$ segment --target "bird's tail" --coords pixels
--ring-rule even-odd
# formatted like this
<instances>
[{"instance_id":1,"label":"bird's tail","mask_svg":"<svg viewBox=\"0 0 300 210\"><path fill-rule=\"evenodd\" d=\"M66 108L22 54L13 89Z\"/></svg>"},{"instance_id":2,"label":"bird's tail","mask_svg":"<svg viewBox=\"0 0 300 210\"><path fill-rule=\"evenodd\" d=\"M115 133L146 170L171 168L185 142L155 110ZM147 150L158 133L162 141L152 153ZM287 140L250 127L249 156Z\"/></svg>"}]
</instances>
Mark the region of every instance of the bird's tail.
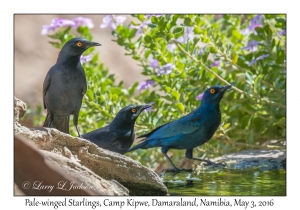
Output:
<instances>
[{"instance_id":1,"label":"bird's tail","mask_svg":"<svg viewBox=\"0 0 300 210\"><path fill-rule=\"evenodd\" d=\"M155 139L151 140L148 140L144 141L141 143L131 148L126 152L128 152L141 148L141 149L145 149L154 147L161 146L157 143L159 142Z\"/></svg>"},{"instance_id":2,"label":"bird's tail","mask_svg":"<svg viewBox=\"0 0 300 210\"><path fill-rule=\"evenodd\" d=\"M56 115L55 114L54 119L51 123L50 127L53 128L55 128L60 131L65 133L69 134L69 115L60 116ZM45 121L43 125L43 127L48 127L48 125L50 121L50 115L48 112Z\"/></svg>"}]
</instances>

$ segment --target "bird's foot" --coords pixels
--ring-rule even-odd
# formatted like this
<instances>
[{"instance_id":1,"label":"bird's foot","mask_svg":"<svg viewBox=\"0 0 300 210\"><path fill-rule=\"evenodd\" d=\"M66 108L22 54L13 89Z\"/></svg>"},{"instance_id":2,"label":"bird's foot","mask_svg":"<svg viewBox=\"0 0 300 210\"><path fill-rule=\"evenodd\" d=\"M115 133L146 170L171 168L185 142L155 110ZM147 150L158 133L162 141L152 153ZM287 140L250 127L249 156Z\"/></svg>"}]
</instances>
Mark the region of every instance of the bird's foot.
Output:
<instances>
[{"instance_id":1,"label":"bird's foot","mask_svg":"<svg viewBox=\"0 0 300 210\"><path fill-rule=\"evenodd\" d=\"M82 137L77 126L78 125L75 125L76 131L77 129L78 137L82 138Z\"/></svg>"},{"instance_id":2,"label":"bird's foot","mask_svg":"<svg viewBox=\"0 0 300 210\"><path fill-rule=\"evenodd\" d=\"M51 132L50 129L46 129L49 136L51 136Z\"/></svg>"}]
</instances>

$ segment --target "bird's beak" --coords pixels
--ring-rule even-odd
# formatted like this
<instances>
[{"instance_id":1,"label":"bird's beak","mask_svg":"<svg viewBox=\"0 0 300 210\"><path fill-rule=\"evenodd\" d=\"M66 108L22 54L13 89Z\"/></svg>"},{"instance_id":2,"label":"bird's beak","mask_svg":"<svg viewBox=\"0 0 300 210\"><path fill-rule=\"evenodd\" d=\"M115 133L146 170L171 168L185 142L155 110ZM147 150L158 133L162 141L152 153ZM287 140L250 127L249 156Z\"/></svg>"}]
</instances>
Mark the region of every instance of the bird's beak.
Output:
<instances>
[{"instance_id":1,"label":"bird's beak","mask_svg":"<svg viewBox=\"0 0 300 210\"><path fill-rule=\"evenodd\" d=\"M228 86L224 86L221 90L223 92L224 92L232 87L232 85L226 85Z\"/></svg>"},{"instance_id":2,"label":"bird's beak","mask_svg":"<svg viewBox=\"0 0 300 210\"><path fill-rule=\"evenodd\" d=\"M146 109L152 107L152 104L147 104L143 105L140 105L143 107L140 108L141 112Z\"/></svg>"},{"instance_id":3,"label":"bird's beak","mask_svg":"<svg viewBox=\"0 0 300 210\"><path fill-rule=\"evenodd\" d=\"M90 42L86 45L88 45L88 47L97 46L101 46L101 44L96 42Z\"/></svg>"}]
</instances>

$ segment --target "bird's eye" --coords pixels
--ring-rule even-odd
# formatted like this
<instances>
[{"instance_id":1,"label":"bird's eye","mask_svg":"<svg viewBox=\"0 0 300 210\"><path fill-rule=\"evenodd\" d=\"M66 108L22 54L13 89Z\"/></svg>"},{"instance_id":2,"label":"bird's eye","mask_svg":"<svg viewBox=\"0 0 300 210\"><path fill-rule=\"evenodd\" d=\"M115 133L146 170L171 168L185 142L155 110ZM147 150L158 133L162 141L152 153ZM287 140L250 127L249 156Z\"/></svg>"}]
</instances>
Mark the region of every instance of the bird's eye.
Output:
<instances>
[{"instance_id":1,"label":"bird's eye","mask_svg":"<svg viewBox=\"0 0 300 210\"><path fill-rule=\"evenodd\" d=\"M77 45L79 47L83 46L82 45L82 42L77 42L76 46Z\"/></svg>"},{"instance_id":2,"label":"bird's eye","mask_svg":"<svg viewBox=\"0 0 300 210\"><path fill-rule=\"evenodd\" d=\"M215 93L215 89L210 89L210 93L213 94Z\"/></svg>"},{"instance_id":3,"label":"bird's eye","mask_svg":"<svg viewBox=\"0 0 300 210\"><path fill-rule=\"evenodd\" d=\"M135 113L136 111L136 109L134 108L132 108L132 113Z\"/></svg>"}]
</instances>

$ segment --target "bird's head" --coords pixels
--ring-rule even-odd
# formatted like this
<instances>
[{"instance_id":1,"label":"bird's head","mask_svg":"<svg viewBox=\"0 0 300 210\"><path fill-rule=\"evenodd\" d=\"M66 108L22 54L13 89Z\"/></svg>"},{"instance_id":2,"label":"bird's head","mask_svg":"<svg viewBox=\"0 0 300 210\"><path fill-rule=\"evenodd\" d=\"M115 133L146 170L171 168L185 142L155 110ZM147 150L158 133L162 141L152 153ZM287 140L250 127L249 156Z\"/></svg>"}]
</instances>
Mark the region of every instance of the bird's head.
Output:
<instances>
[{"instance_id":1,"label":"bird's head","mask_svg":"<svg viewBox=\"0 0 300 210\"><path fill-rule=\"evenodd\" d=\"M221 86L217 85L219 86L213 86L207 89L204 93L202 100L205 103L219 103L223 96L226 90L227 90L233 86L229 85L225 86Z\"/></svg>"},{"instance_id":2,"label":"bird's head","mask_svg":"<svg viewBox=\"0 0 300 210\"><path fill-rule=\"evenodd\" d=\"M121 119L122 121L126 121L128 123L135 123L135 122L137 118L140 114L142 112L146 109L152 106L149 104L145 104L143 105L131 105L127 106L120 110L115 118L116 119Z\"/></svg>"},{"instance_id":3,"label":"bird's head","mask_svg":"<svg viewBox=\"0 0 300 210\"><path fill-rule=\"evenodd\" d=\"M82 54L84 51L93 46L101 46L101 44L96 42L92 42L87 40L83 38L75 38L71 39L65 43L61 51L64 55L74 56L78 56Z\"/></svg>"}]
</instances>

